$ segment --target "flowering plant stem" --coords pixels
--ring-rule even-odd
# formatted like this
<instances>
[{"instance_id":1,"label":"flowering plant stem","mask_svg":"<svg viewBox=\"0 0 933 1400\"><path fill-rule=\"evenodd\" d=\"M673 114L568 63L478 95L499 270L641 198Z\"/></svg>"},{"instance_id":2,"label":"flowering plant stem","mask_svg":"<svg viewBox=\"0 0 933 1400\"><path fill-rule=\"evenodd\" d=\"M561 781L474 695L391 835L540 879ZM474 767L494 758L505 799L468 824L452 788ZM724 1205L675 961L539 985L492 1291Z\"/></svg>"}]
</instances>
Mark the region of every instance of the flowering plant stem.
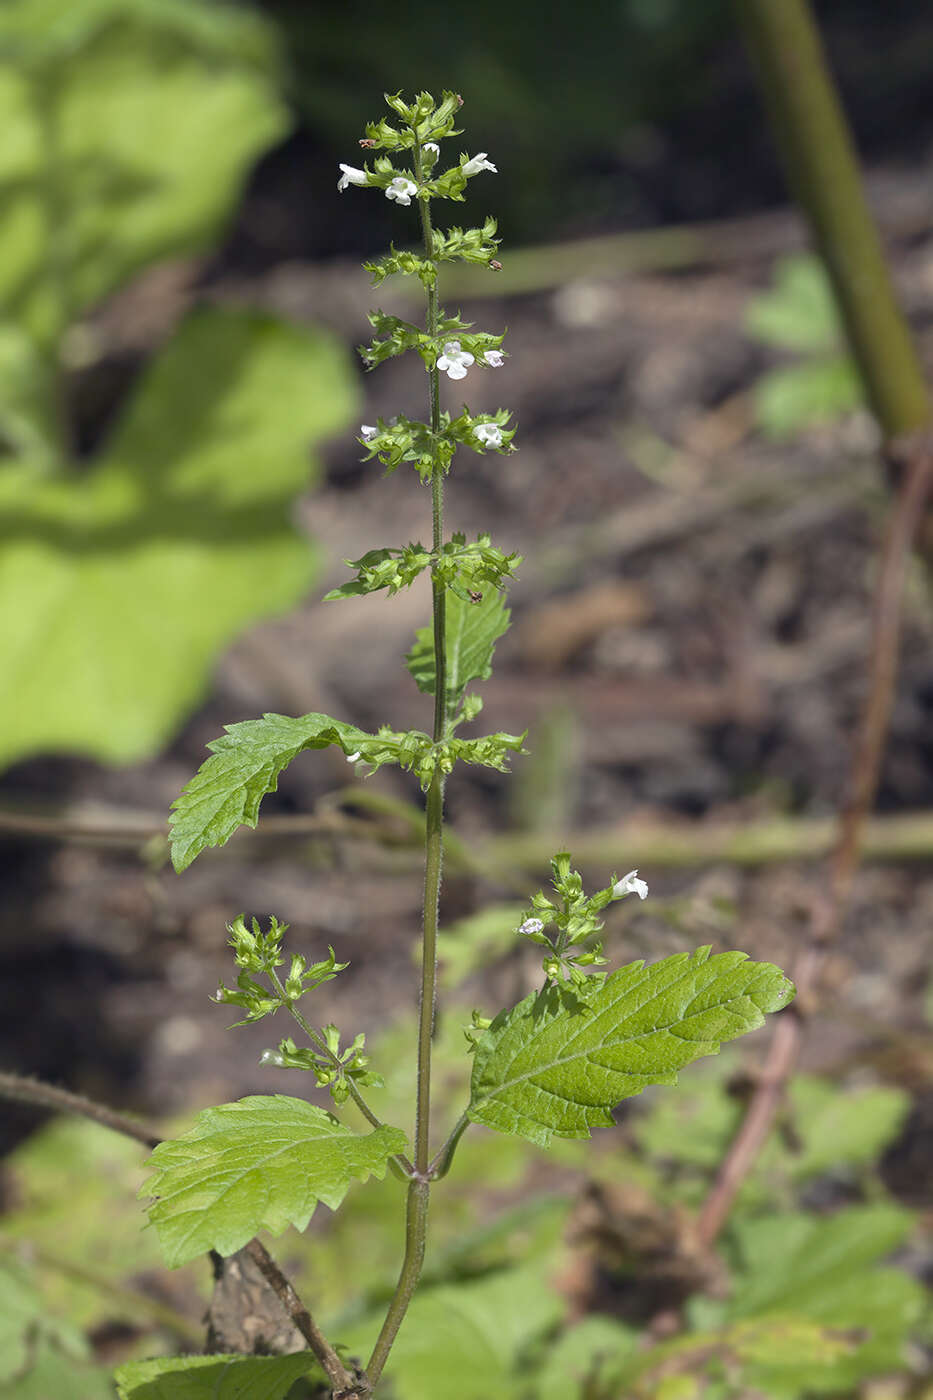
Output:
<instances>
[{"instance_id":1,"label":"flowering plant stem","mask_svg":"<svg viewBox=\"0 0 933 1400\"><path fill-rule=\"evenodd\" d=\"M366 1370L371 1386L378 1381L420 1278L425 1254L430 1185L429 1154L432 1035L435 1015L437 962L436 950L443 854L443 821L444 777L438 768L428 788L425 815L425 877L422 934L422 966L419 1015L415 1125L415 1163L407 1195L405 1255L394 1294ZM436 676L434 700L433 742L441 743L446 731L446 587L432 570L432 616ZM443 541L444 474L440 462L435 461L431 478L432 498L432 553L439 559ZM436 364L428 370L430 426L433 437L440 431L439 371ZM438 314L437 280L427 286L426 332L433 338L437 336ZM432 259L432 228L429 201L419 200L425 259ZM420 184L423 177L421 145L417 141L413 149L415 176Z\"/></svg>"}]
</instances>

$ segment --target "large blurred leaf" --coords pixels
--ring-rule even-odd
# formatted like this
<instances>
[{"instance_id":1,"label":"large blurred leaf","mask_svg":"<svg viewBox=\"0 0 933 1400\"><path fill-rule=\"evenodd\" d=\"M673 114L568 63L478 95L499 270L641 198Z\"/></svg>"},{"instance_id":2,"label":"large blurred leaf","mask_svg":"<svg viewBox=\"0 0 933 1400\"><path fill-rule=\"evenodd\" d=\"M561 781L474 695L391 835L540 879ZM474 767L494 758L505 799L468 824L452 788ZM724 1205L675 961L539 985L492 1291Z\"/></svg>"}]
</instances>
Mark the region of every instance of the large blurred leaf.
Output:
<instances>
[{"instance_id":1,"label":"large blurred leaf","mask_svg":"<svg viewBox=\"0 0 933 1400\"><path fill-rule=\"evenodd\" d=\"M261 1227L280 1235L289 1224L303 1231L320 1201L336 1211L352 1181L384 1176L389 1158L407 1147L402 1130L384 1126L364 1135L356 1135L325 1110L298 1099L277 1095L255 1096L202 1111L194 1127L181 1137L158 1144L148 1164L155 1170L140 1194L158 1197L149 1208L168 1267L174 1268L213 1248L225 1256L240 1250Z\"/></svg>"},{"instance_id":2,"label":"large blurred leaf","mask_svg":"<svg viewBox=\"0 0 933 1400\"><path fill-rule=\"evenodd\" d=\"M261 1357L240 1355L175 1357L133 1362L120 1367L116 1373L118 1393L122 1400L282 1400L297 1380L308 1375L324 1377L311 1353L299 1353L285 1356Z\"/></svg>"},{"instance_id":3,"label":"large blurred leaf","mask_svg":"<svg viewBox=\"0 0 933 1400\"><path fill-rule=\"evenodd\" d=\"M516 1400L529 1392L518 1361L523 1350L553 1327L564 1310L556 1292L549 1288L539 1266L505 1270L481 1280L423 1289L414 1299L385 1369L400 1400L480 1400L493 1396L498 1400ZM382 1316L374 1317L338 1338L353 1354L366 1355L378 1332Z\"/></svg>"},{"instance_id":4,"label":"large blurred leaf","mask_svg":"<svg viewBox=\"0 0 933 1400\"><path fill-rule=\"evenodd\" d=\"M89 1365L89 1348L80 1333L68 1323L57 1319L49 1313L47 1302L36 1289L26 1271L11 1259L0 1256L0 1399L5 1400L46 1400L67 1395L70 1400L105 1400L112 1392L106 1373Z\"/></svg>"},{"instance_id":5,"label":"large blurred leaf","mask_svg":"<svg viewBox=\"0 0 933 1400\"><path fill-rule=\"evenodd\" d=\"M115 1285L162 1266L155 1232L140 1229L139 1207L135 1198L145 1174L142 1168L145 1153L138 1143L92 1122L72 1117L52 1120L15 1149L4 1164L14 1207L3 1218L3 1236L13 1244L37 1254L35 1273L41 1282L44 1305L53 1313L68 1317L75 1326L94 1328L120 1317L131 1321L141 1316L136 1294L127 1289L122 1296L125 1307L115 1307L112 1294L97 1287L84 1275L90 1260L95 1274Z\"/></svg>"},{"instance_id":6,"label":"large blurred leaf","mask_svg":"<svg viewBox=\"0 0 933 1400\"><path fill-rule=\"evenodd\" d=\"M552 985L499 1015L480 1039L474 1056L469 1119L547 1146L552 1136L586 1138L591 1126L612 1126L611 1109L624 1097L637 1094L650 1084L676 1084L678 1071L696 1059L718 1052L721 1043L762 1025L765 1013L786 1006L794 994L793 984L773 964L749 962L743 952L715 954L706 946L690 954L676 954L646 968L641 960L571 992Z\"/></svg>"},{"instance_id":7,"label":"large blurred leaf","mask_svg":"<svg viewBox=\"0 0 933 1400\"><path fill-rule=\"evenodd\" d=\"M0 17L0 306L42 343L50 346L72 321L153 258L197 251L208 245L228 215L248 169L260 152L285 133L289 118L274 89L276 63L269 33L257 16L237 7L182 0L7 0Z\"/></svg>"},{"instance_id":8,"label":"large blurred leaf","mask_svg":"<svg viewBox=\"0 0 933 1400\"><path fill-rule=\"evenodd\" d=\"M355 390L342 353L329 337L254 314L207 309L192 317L149 371L98 464L81 477L40 480L24 466L0 472L0 609L5 618L0 653L5 682L0 708L0 762L40 751L79 751L109 761L134 761L155 751L204 692L211 665L226 644L252 621L289 609L309 586L314 566L312 551L291 522L293 500L309 480L308 444L340 429L352 411Z\"/></svg>"},{"instance_id":9,"label":"large blurred leaf","mask_svg":"<svg viewBox=\"0 0 933 1400\"><path fill-rule=\"evenodd\" d=\"M738 1239L745 1267L737 1277L729 1316L735 1321L800 1317L824 1330L843 1344L819 1366L801 1367L800 1360L789 1350L751 1357L747 1379L752 1388L770 1393L809 1391L847 1392L867 1377L901 1369L906 1361L905 1349L910 1332L920 1324L928 1304L921 1284L905 1273L876 1266L877 1261L901 1245L912 1224L912 1215L896 1206L883 1204L842 1210L827 1220L800 1215L779 1215L738 1226Z\"/></svg>"}]
</instances>

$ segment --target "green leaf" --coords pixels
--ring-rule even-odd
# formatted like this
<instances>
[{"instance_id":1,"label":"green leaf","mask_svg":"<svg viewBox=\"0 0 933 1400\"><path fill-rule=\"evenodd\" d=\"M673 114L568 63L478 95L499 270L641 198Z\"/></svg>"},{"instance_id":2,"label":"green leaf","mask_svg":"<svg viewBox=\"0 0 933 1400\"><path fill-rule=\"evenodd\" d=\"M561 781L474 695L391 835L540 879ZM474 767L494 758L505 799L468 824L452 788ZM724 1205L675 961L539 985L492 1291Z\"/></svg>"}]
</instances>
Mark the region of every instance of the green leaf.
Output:
<instances>
[{"instance_id":1,"label":"green leaf","mask_svg":"<svg viewBox=\"0 0 933 1400\"><path fill-rule=\"evenodd\" d=\"M107 1373L88 1364L89 1348L83 1336L75 1327L51 1314L45 1297L35 1288L28 1272L11 1258L0 1256L0 1397L4 1400L42 1400L67 1395L72 1400L103 1400L112 1394Z\"/></svg>"},{"instance_id":2,"label":"green leaf","mask_svg":"<svg viewBox=\"0 0 933 1400\"><path fill-rule=\"evenodd\" d=\"M520 1353L557 1323L563 1309L559 1297L549 1288L540 1266L503 1270L487 1278L424 1289L416 1295L388 1361L385 1375L393 1381L398 1395L406 1400L475 1400L481 1397L515 1400L528 1395L527 1380L518 1364ZM353 1352L365 1353L376 1337L382 1318L380 1314L339 1337Z\"/></svg>"},{"instance_id":3,"label":"green leaf","mask_svg":"<svg viewBox=\"0 0 933 1400\"><path fill-rule=\"evenodd\" d=\"M6 681L0 708L0 764L38 752L80 752L108 762L132 762L152 755L202 697L216 657L250 622L291 608L309 586L315 566L312 551L292 522L294 499L308 481L308 444L340 428L352 410L354 395L345 357L331 338L248 312L207 310L193 315L148 372L100 462L75 478L43 479L25 467L8 467L0 475L3 548L0 554L0 607L6 620L0 640L0 661Z\"/></svg>"},{"instance_id":4,"label":"green leaf","mask_svg":"<svg viewBox=\"0 0 933 1400\"><path fill-rule=\"evenodd\" d=\"M691 954L677 954L646 968L640 960L603 979L593 978L577 995L550 986L499 1015L480 1040L474 1058L469 1116L475 1122L548 1146L551 1136L588 1137L590 1126L611 1126L611 1108L623 1098L641 1092L648 1084L676 1083L678 1070L702 1056L718 1053L720 1043L761 1026L765 1014L789 1003L794 987L773 964L749 962L743 952L711 954L707 946Z\"/></svg>"},{"instance_id":5,"label":"green leaf","mask_svg":"<svg viewBox=\"0 0 933 1400\"><path fill-rule=\"evenodd\" d=\"M43 344L52 344L70 323L152 259L193 253L209 246L226 220L246 174L257 156L286 132L290 118L276 91L278 66L271 31L255 14L188 0L7 0L0 15L0 192L0 306Z\"/></svg>"},{"instance_id":6,"label":"green leaf","mask_svg":"<svg viewBox=\"0 0 933 1400\"><path fill-rule=\"evenodd\" d=\"M894 1205L882 1204L845 1209L826 1220L800 1214L778 1215L737 1225L737 1239L743 1263L737 1274L729 1315L736 1323L800 1318L817 1325L842 1345L816 1365L802 1367L793 1349L750 1356L746 1379L751 1388L773 1394L779 1385L794 1394L804 1391L841 1393L853 1390L864 1378L902 1369L905 1363L907 1340L928 1314L926 1293L918 1281L901 1271L876 1267L876 1261L902 1245L913 1223L911 1214Z\"/></svg>"},{"instance_id":7,"label":"green leaf","mask_svg":"<svg viewBox=\"0 0 933 1400\"><path fill-rule=\"evenodd\" d=\"M292 1385L305 1376L324 1380L324 1375L310 1351L299 1351L288 1357L159 1357L153 1361L132 1361L115 1372L116 1390L121 1400L284 1400Z\"/></svg>"},{"instance_id":8,"label":"green leaf","mask_svg":"<svg viewBox=\"0 0 933 1400\"><path fill-rule=\"evenodd\" d=\"M226 734L208 744L214 755L204 763L176 800L171 818L173 859L176 871L185 869L205 847L223 845L241 823L256 828L261 798L277 789L278 776L302 750L337 745L347 754L358 752L362 743L372 737L353 726L315 712L296 719L269 713L259 719L226 726Z\"/></svg>"},{"instance_id":9,"label":"green leaf","mask_svg":"<svg viewBox=\"0 0 933 1400\"><path fill-rule=\"evenodd\" d=\"M854 362L846 355L824 359L808 360L801 364L775 369L762 376L755 385L753 393L756 419L764 431L774 438L789 436L806 427L838 418L859 408L865 401L864 389Z\"/></svg>"},{"instance_id":10,"label":"green leaf","mask_svg":"<svg viewBox=\"0 0 933 1400\"><path fill-rule=\"evenodd\" d=\"M847 1281L901 1245L911 1229L915 1218L901 1207L887 1203L841 1210L827 1220L808 1215L788 1213L739 1224L738 1232L739 1247L744 1263L742 1284L729 1311L733 1319L778 1310L791 1310L822 1318L836 1315L840 1293ZM768 1269L760 1269L760 1260L768 1259Z\"/></svg>"},{"instance_id":11,"label":"green leaf","mask_svg":"<svg viewBox=\"0 0 933 1400\"><path fill-rule=\"evenodd\" d=\"M548 1352L535 1380L535 1400L574 1400L589 1393L584 1386L590 1381L592 1391L599 1396L605 1392L598 1382L603 1379L605 1370L638 1349L638 1332L607 1316L595 1314L585 1318L563 1334Z\"/></svg>"},{"instance_id":12,"label":"green leaf","mask_svg":"<svg viewBox=\"0 0 933 1400\"><path fill-rule=\"evenodd\" d=\"M31 1350L27 1369L5 1382L0 1380L0 1400L57 1400L59 1396L70 1400L113 1400L113 1386L108 1369L81 1362L57 1349L43 1339L37 1342Z\"/></svg>"},{"instance_id":13,"label":"green leaf","mask_svg":"<svg viewBox=\"0 0 933 1400\"><path fill-rule=\"evenodd\" d=\"M491 675L492 659L496 642L509 627L510 610L505 606L502 593L489 588L478 602L466 601L449 591L446 600L447 699L446 705L448 718L453 715L468 683L473 680L486 679ZM418 630L413 648L406 658L406 664L418 687L423 693L434 694L436 676L433 632L430 626Z\"/></svg>"},{"instance_id":14,"label":"green leaf","mask_svg":"<svg viewBox=\"0 0 933 1400\"><path fill-rule=\"evenodd\" d=\"M295 1382L305 1376L325 1379L311 1352L303 1352L284 1356L264 1357L241 1355L220 1355L173 1357L131 1362L120 1367L114 1375L120 1400L283 1400Z\"/></svg>"},{"instance_id":15,"label":"green leaf","mask_svg":"<svg viewBox=\"0 0 933 1400\"><path fill-rule=\"evenodd\" d=\"M352 1178L384 1177L388 1158L406 1149L406 1136L399 1130L385 1126L358 1137L329 1113L300 1099L278 1096L255 1096L204 1110L189 1133L158 1145L148 1163L155 1171L139 1195L157 1197L149 1209L167 1265L173 1268L213 1248L223 1255L233 1254L263 1227L278 1235L290 1224L303 1231L320 1201L335 1211L345 1197Z\"/></svg>"},{"instance_id":16,"label":"green leaf","mask_svg":"<svg viewBox=\"0 0 933 1400\"><path fill-rule=\"evenodd\" d=\"M123 1293L120 1307L82 1274L90 1259L96 1273L114 1281L133 1278L160 1267L161 1260L154 1232L139 1229L139 1209L134 1199L143 1177L139 1144L86 1119L58 1117L50 1121L18 1146L5 1160L11 1200L16 1206L3 1217L3 1235L16 1248L34 1248L43 1261L36 1267L45 1308L52 1315L67 1317L74 1326L90 1331L120 1318L131 1322L147 1316L144 1300L130 1288ZM9 1312L0 1298L0 1318ZM0 1354L8 1351L0 1339Z\"/></svg>"},{"instance_id":17,"label":"green leaf","mask_svg":"<svg viewBox=\"0 0 933 1400\"><path fill-rule=\"evenodd\" d=\"M746 328L758 339L778 347L805 352L816 352L834 349L842 339L841 324L830 282L820 259L810 254L798 254L778 260L775 268L773 289L752 299L746 313Z\"/></svg>"}]
</instances>

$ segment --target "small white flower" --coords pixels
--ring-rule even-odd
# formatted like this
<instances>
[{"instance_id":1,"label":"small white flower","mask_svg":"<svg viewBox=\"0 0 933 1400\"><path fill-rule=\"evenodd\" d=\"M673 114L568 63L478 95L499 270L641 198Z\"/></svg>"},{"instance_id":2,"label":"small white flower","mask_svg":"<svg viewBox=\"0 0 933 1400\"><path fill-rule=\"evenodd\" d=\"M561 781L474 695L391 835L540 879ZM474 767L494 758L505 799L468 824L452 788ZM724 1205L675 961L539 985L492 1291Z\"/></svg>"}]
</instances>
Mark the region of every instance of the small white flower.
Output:
<instances>
[{"instance_id":1,"label":"small white flower","mask_svg":"<svg viewBox=\"0 0 933 1400\"><path fill-rule=\"evenodd\" d=\"M474 435L484 447L499 447L502 443L502 432L499 426L495 424L480 424L474 430Z\"/></svg>"},{"instance_id":2,"label":"small white flower","mask_svg":"<svg viewBox=\"0 0 933 1400\"><path fill-rule=\"evenodd\" d=\"M642 879L637 878L638 873L636 868L630 872L613 887L613 898L620 898L630 893L636 893L642 901L648 896L648 884Z\"/></svg>"},{"instance_id":3,"label":"small white flower","mask_svg":"<svg viewBox=\"0 0 933 1400\"><path fill-rule=\"evenodd\" d=\"M371 442L377 436L379 431L377 427L364 424L360 428L360 436L367 442Z\"/></svg>"},{"instance_id":4,"label":"small white flower","mask_svg":"<svg viewBox=\"0 0 933 1400\"><path fill-rule=\"evenodd\" d=\"M448 377L453 380L459 380L465 378L469 367L474 363L474 357L469 351L462 351L459 340L445 343L443 353L437 360L437 368L447 373Z\"/></svg>"},{"instance_id":5,"label":"small white flower","mask_svg":"<svg viewBox=\"0 0 933 1400\"><path fill-rule=\"evenodd\" d=\"M492 349L484 352L483 359L485 364L491 367L497 368L502 366L504 362L504 355L502 351L497 349Z\"/></svg>"},{"instance_id":6,"label":"small white flower","mask_svg":"<svg viewBox=\"0 0 933 1400\"><path fill-rule=\"evenodd\" d=\"M358 751L357 752L350 754L345 755L346 759L348 763L353 763L359 760L362 754Z\"/></svg>"},{"instance_id":7,"label":"small white flower","mask_svg":"<svg viewBox=\"0 0 933 1400\"><path fill-rule=\"evenodd\" d=\"M366 186L368 182L368 177L365 171L340 163L339 168L343 172L338 181L337 188L339 192L343 192L352 184L358 186Z\"/></svg>"},{"instance_id":8,"label":"small white flower","mask_svg":"<svg viewBox=\"0 0 933 1400\"><path fill-rule=\"evenodd\" d=\"M431 153L432 159L436 159L440 153L440 148L438 144L434 142L426 142L422 148L424 153Z\"/></svg>"},{"instance_id":9,"label":"small white flower","mask_svg":"<svg viewBox=\"0 0 933 1400\"><path fill-rule=\"evenodd\" d=\"M539 933L543 930L544 926L542 919L532 917L525 920L519 927L518 933L529 935Z\"/></svg>"},{"instance_id":10,"label":"small white flower","mask_svg":"<svg viewBox=\"0 0 933 1400\"><path fill-rule=\"evenodd\" d=\"M393 178L385 192L386 198L390 200L395 201L404 206L410 205L412 196L417 192L417 185L411 180L401 175Z\"/></svg>"},{"instance_id":11,"label":"small white flower","mask_svg":"<svg viewBox=\"0 0 933 1400\"><path fill-rule=\"evenodd\" d=\"M463 164L462 167L463 174L467 176L473 176L478 174L485 170L488 170L494 173L498 173L497 168L492 162L488 161L486 152L480 152L474 157Z\"/></svg>"}]
</instances>

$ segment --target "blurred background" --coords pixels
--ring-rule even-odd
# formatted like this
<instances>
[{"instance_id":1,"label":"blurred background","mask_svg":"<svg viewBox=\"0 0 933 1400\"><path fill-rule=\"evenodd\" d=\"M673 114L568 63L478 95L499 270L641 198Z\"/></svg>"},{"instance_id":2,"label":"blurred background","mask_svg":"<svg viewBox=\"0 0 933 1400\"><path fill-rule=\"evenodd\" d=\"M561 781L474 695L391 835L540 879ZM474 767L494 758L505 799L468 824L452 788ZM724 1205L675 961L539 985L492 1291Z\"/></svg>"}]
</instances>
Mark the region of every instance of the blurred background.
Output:
<instances>
[{"instance_id":1,"label":"blurred background","mask_svg":"<svg viewBox=\"0 0 933 1400\"><path fill-rule=\"evenodd\" d=\"M365 377L353 348L368 338L368 307L421 316L412 287L370 288L361 260L416 239L414 213L335 180L388 91L463 94L461 148L497 164L440 223L500 222L502 272L445 270L441 302L506 339L507 366L464 385L472 412L512 408L520 453L457 461L448 494L448 525L524 555L481 725L531 734L511 780L481 769L457 774L447 805L456 840L445 885L440 1087L455 1107L465 1072L460 1023L526 994L541 973L511 932L556 848L569 846L591 889L637 865L652 898L609 910L605 939L612 964L712 943L792 965L846 783L865 670L879 538L890 500L870 419L822 271L786 190L731 7L723 0L597 0L574 11L475 0L468 6L188 0L7 0L0 12L0 731L0 1064L176 1125L196 1108L253 1093L304 1093L294 1074L258 1065L268 1029L232 1031L207 998L229 970L224 925L239 913L288 920L295 949L352 963L320 997L320 1019L368 1036L392 1104L405 1111L421 889L417 784L387 770L358 782L330 751L301 757L263 805L269 822L174 876L162 833L169 806L225 725L263 713L321 711L363 726L428 727L429 715L401 660L431 610L426 592L321 603L366 549L430 537L430 499L414 474L360 463L359 423L424 410L421 372L402 358ZM866 857L786 1121L746 1191L721 1265L739 1279L769 1216L878 1240L858 1267L840 1252L853 1297L894 1299L886 1343L814 1362L807 1378L741 1373L751 1394L853 1393L885 1375L898 1395L918 1394L929 1336L919 1324L933 1147L933 764L933 630L927 577L910 570L898 695ZM482 1384L511 1395L519 1354L555 1338L536 1395L573 1395L599 1337L610 1350L667 1315L694 1337L723 1324L728 1290L709 1262L685 1268L684 1234L734 1128L766 1030L667 1097L632 1100L592 1161L566 1145L550 1159L477 1131L437 1232L432 1286L486 1288L493 1317L530 1256L539 1293L512 1353L485 1361ZM36 1283L92 1342L89 1364L170 1347L146 1299L198 1320L207 1269L160 1274L153 1241L138 1234L139 1154L78 1123L43 1127L29 1109L2 1116L2 1238L48 1254ZM933 23L916 4L823 0L815 6L904 308L926 367L933 365ZM393 1278L398 1255L396 1183L361 1191L346 1225L322 1220L278 1253L318 1283L319 1307L354 1335ZM363 1231L373 1279L361 1303L342 1278L341 1254ZM111 1282L134 1280L132 1307L73 1275L88 1253ZM430 1393L432 1361L420 1358L398 1380L401 1400ZM77 1162L88 1197L77 1213L55 1204ZM833 1326L864 1325L844 1307Z\"/></svg>"}]
</instances>

